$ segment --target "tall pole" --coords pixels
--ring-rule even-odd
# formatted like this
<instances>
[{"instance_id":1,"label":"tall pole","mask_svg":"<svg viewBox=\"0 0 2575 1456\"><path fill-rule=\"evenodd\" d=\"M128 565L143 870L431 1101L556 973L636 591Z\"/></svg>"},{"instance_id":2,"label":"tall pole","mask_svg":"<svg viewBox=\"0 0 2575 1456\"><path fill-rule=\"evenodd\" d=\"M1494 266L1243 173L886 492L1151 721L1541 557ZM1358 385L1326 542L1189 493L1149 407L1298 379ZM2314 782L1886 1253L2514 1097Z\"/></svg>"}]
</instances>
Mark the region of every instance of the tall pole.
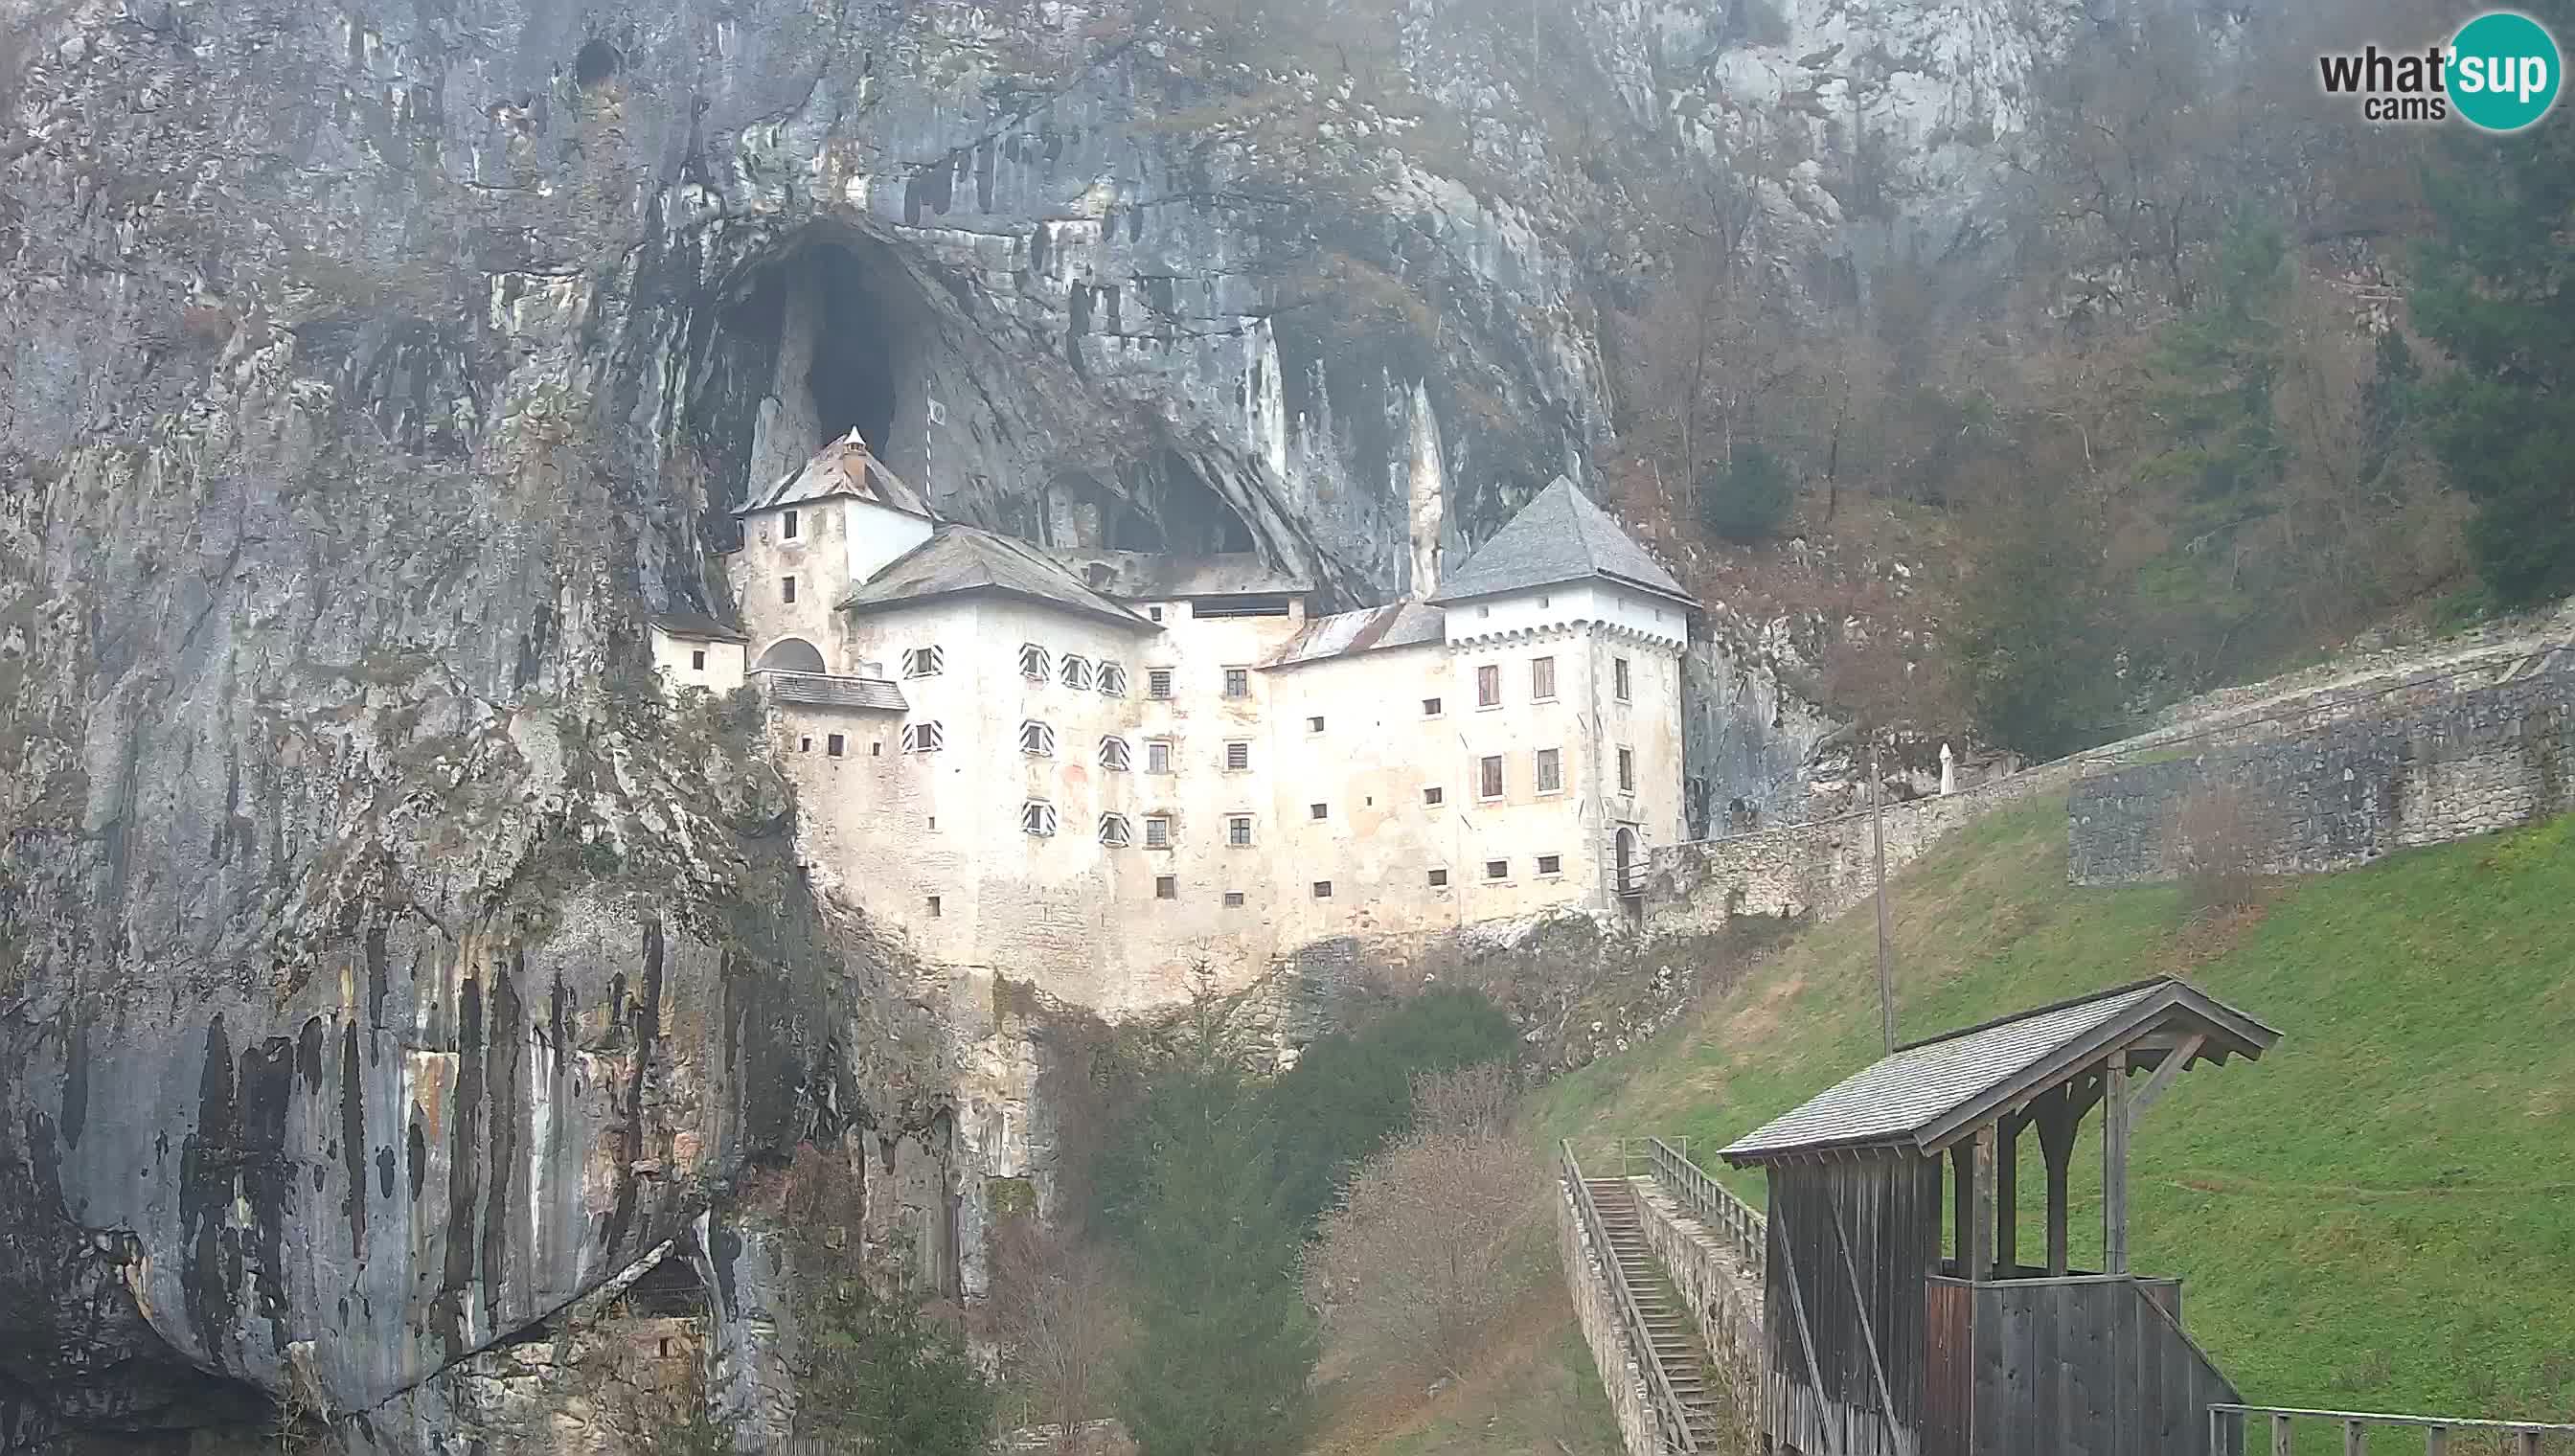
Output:
<instances>
[{"instance_id":1,"label":"tall pole","mask_svg":"<svg viewBox=\"0 0 2575 1456\"><path fill-rule=\"evenodd\" d=\"M1874 852L1874 894L1878 985L1881 1004L1882 1037L1885 1051L1890 1054L1896 1049L1895 1018L1889 962L1888 915L1885 894L1885 869L1878 742L1872 734L1870 761L1870 795Z\"/></svg>"}]
</instances>

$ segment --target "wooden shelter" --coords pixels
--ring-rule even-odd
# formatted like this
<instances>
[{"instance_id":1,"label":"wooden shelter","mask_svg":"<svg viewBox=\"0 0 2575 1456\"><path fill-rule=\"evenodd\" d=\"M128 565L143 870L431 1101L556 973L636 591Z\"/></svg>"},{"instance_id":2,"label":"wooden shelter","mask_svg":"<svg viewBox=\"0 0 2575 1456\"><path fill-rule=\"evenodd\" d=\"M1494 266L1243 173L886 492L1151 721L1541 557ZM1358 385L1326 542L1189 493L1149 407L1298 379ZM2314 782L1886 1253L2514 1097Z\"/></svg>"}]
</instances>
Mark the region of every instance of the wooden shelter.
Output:
<instances>
[{"instance_id":1,"label":"wooden shelter","mask_svg":"<svg viewBox=\"0 0 2575 1456\"><path fill-rule=\"evenodd\" d=\"M2174 977L2129 984L1910 1044L1721 1150L1730 1165L1764 1168L1768 1189L1765 1428L1775 1449L1815 1456L2135 1456L2196 1450L2206 1439L2208 1403L2240 1396L2181 1330L2178 1280L2138 1277L2127 1268L2127 1146L2138 1117L2191 1065L2261 1056L2279 1033ZM2067 1174L2077 1127L2096 1104L2103 1109L2104 1261L2100 1272L2068 1267ZM2044 1151L2045 1248L2026 1264L2017 1245L2017 1138L2032 1130ZM1956 1232L1944 1250L1944 1203Z\"/></svg>"}]
</instances>

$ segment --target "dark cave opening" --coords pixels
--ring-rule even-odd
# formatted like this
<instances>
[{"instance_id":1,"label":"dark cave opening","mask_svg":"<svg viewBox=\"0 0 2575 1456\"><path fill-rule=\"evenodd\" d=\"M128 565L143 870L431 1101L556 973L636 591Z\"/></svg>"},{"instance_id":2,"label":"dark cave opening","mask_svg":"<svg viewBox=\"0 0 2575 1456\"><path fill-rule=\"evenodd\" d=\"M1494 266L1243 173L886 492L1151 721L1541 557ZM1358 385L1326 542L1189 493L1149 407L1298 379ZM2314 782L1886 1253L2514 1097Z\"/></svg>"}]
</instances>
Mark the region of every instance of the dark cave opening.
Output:
<instances>
[{"instance_id":1,"label":"dark cave opening","mask_svg":"<svg viewBox=\"0 0 2575 1456\"><path fill-rule=\"evenodd\" d=\"M595 87L616 75L622 67L623 58L617 47L603 40L594 39L583 45L575 57L574 78L577 86L585 90Z\"/></svg>"},{"instance_id":2,"label":"dark cave opening","mask_svg":"<svg viewBox=\"0 0 2575 1456\"><path fill-rule=\"evenodd\" d=\"M819 432L816 447L856 429L882 459L891 453L899 399L898 364L910 363L906 327L878 284L882 265L873 268L852 249L835 244L814 248L807 256L814 330L812 360L805 383L813 401ZM791 290L790 307L796 307L796 290Z\"/></svg>"},{"instance_id":3,"label":"dark cave opening","mask_svg":"<svg viewBox=\"0 0 2575 1456\"><path fill-rule=\"evenodd\" d=\"M1258 549L1249 524L1184 455L1166 448L1134 472L1133 500L1140 509L1113 509L1104 524L1109 549L1190 556L1247 553Z\"/></svg>"}]
</instances>

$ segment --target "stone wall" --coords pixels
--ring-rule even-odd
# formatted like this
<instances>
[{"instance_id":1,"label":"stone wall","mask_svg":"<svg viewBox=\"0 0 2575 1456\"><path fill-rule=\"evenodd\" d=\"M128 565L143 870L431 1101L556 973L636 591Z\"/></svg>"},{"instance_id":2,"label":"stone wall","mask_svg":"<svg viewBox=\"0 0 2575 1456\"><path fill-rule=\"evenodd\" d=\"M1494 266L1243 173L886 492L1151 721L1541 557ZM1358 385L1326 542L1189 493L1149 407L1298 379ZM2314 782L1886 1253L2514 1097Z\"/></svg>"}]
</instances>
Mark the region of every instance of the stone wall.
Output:
<instances>
[{"instance_id":1,"label":"stone wall","mask_svg":"<svg viewBox=\"0 0 2575 1456\"><path fill-rule=\"evenodd\" d=\"M2414 682L2374 702L2372 716L2313 726L2299 735L2201 748L2193 754L2098 771L2074 784L2069 797L2069 873L2077 884L2110 884L2172 877L2177 822L2185 807L2205 794L2231 801L2250 839L2251 858L2267 873L2316 872L2364 863L2396 848L2459 839L2575 807L2568 769L2575 764L2575 661L2563 654L2537 671L2491 686L2463 686L2456 680Z\"/></svg>"},{"instance_id":2,"label":"stone wall","mask_svg":"<svg viewBox=\"0 0 2575 1456\"><path fill-rule=\"evenodd\" d=\"M1559 1260L1586 1344L1592 1352L1602 1387L1615 1416L1627 1456L1665 1456L1642 1369L1630 1351L1621 1326L1617 1299L1604 1265L1605 1253L1594 1249L1575 1201L1574 1190L1558 1179L1556 1206L1559 1242Z\"/></svg>"},{"instance_id":3,"label":"stone wall","mask_svg":"<svg viewBox=\"0 0 2575 1456\"><path fill-rule=\"evenodd\" d=\"M1688 1309L1723 1384L1715 1389L1729 1430L1737 1434L1739 1449L1751 1451L1758 1428L1765 1351L1762 1278L1739 1255L1709 1232L1654 1178L1635 1179L1640 1226L1647 1244Z\"/></svg>"},{"instance_id":4,"label":"stone wall","mask_svg":"<svg viewBox=\"0 0 2575 1456\"><path fill-rule=\"evenodd\" d=\"M1866 809L1806 823L1672 846L1653 853L1646 891L1648 931L1656 935L1710 930L1739 915L1830 916L1868 898L1874 878L1871 816ZM2062 792L2074 779L2081 764L2071 758L1987 781L1952 793L1887 804L1883 809L1886 869L1891 873L1957 829L1993 811L2042 793Z\"/></svg>"}]
</instances>

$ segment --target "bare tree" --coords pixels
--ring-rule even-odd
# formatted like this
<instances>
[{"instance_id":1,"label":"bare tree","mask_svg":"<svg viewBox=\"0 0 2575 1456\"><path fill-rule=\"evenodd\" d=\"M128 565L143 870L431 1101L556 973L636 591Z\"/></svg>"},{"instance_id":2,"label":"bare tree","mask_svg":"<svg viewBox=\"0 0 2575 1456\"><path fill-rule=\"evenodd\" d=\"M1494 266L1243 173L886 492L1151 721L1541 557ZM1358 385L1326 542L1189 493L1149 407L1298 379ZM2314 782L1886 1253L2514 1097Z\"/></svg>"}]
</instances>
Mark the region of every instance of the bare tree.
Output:
<instances>
[{"instance_id":1,"label":"bare tree","mask_svg":"<svg viewBox=\"0 0 2575 1456\"><path fill-rule=\"evenodd\" d=\"M1106 1252L1067 1231L1048 1227L1033 1213L1013 1216L997 1229L994 1246L997 1324L1011 1366L1034 1391L1063 1451L1075 1449L1082 1423L1107 1402L1107 1380L1128 1335L1128 1320Z\"/></svg>"},{"instance_id":2,"label":"bare tree","mask_svg":"<svg viewBox=\"0 0 2575 1456\"><path fill-rule=\"evenodd\" d=\"M2192 919L2200 919L2248 907L2258 902L2272 836L2269 816L2242 792L2226 787L2210 785L2187 798L2169 831L2167 858L2183 880L2185 910Z\"/></svg>"}]
</instances>

